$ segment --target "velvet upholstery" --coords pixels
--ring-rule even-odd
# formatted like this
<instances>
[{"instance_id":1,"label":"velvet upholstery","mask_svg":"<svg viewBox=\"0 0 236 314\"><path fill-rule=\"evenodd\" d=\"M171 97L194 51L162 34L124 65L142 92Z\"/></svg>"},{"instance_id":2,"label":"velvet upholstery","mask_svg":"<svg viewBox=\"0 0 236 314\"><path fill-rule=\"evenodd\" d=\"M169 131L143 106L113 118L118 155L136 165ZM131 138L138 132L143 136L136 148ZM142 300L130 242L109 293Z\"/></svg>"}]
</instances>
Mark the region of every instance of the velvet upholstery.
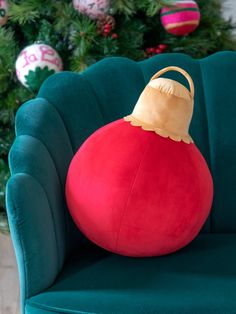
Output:
<instances>
[{"instance_id":1,"label":"velvet upholstery","mask_svg":"<svg viewBox=\"0 0 236 314\"><path fill-rule=\"evenodd\" d=\"M31 298L26 304L26 314L71 313L76 313L131 314L137 313L160 314L172 313L179 314L234 314L236 306L235 292L236 288L236 271L235 267L236 261L236 234L202 234L184 249L174 254L157 258L141 258L137 259L111 254L97 247L89 246L68 261L60 275L52 287Z\"/></svg>"},{"instance_id":2,"label":"velvet upholstery","mask_svg":"<svg viewBox=\"0 0 236 314\"><path fill-rule=\"evenodd\" d=\"M11 173L11 177L7 185L7 211L20 274L22 313L111 313L115 314L138 313L190 313L208 313L231 314L235 312L235 291L236 213L235 209L236 199L236 165L235 161L236 145L236 109L235 105L236 52L221 52L201 60L195 60L183 54L162 54L139 63L123 58L108 58L92 66L82 74L64 72L51 76L42 86L36 99L32 100L21 106L16 117L16 139L12 147L9 158ZM211 214L202 232L195 242L178 253L162 258L135 260L105 253L106 259L100 258L96 250L87 251L84 247L86 242L72 222L65 205L64 192L66 174L73 155L88 136L101 126L130 113L139 95L153 74L162 68L171 65L182 67L190 74L194 81L196 90L194 113L190 128L190 133L207 161L213 175L215 195ZM183 77L173 72L166 75L188 86ZM118 276L122 272L124 277Z\"/></svg>"}]
</instances>

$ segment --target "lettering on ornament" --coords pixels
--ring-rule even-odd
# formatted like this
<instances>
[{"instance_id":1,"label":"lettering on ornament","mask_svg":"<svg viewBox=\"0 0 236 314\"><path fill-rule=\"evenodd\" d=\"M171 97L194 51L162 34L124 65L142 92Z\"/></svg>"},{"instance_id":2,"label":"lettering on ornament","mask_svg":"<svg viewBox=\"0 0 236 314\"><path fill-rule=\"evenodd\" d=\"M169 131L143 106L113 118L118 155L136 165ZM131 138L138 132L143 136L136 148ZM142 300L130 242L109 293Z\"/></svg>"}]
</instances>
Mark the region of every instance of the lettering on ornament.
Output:
<instances>
[{"instance_id":1,"label":"lettering on ornament","mask_svg":"<svg viewBox=\"0 0 236 314\"><path fill-rule=\"evenodd\" d=\"M88 8L83 10L88 11L88 9L89 9L91 9L91 10L96 7L98 7L96 8L100 11L105 11L106 3L104 0L97 0L96 2L92 2L88 4Z\"/></svg>"},{"instance_id":2,"label":"lettering on ornament","mask_svg":"<svg viewBox=\"0 0 236 314\"><path fill-rule=\"evenodd\" d=\"M23 68L30 64L29 59L28 61L29 57L27 56L27 52L28 51L24 50L20 53L20 56L23 56L25 60L26 63L23 65Z\"/></svg>"},{"instance_id":3,"label":"lettering on ornament","mask_svg":"<svg viewBox=\"0 0 236 314\"><path fill-rule=\"evenodd\" d=\"M42 46L41 45L40 50L42 53L41 61L43 61L48 62L57 66L61 69L61 65L62 66L59 58L57 57L53 58L56 54L54 50L50 48L49 48L46 46Z\"/></svg>"},{"instance_id":4,"label":"lettering on ornament","mask_svg":"<svg viewBox=\"0 0 236 314\"><path fill-rule=\"evenodd\" d=\"M88 7L91 9L93 9L93 8L95 5L95 3L89 3Z\"/></svg>"},{"instance_id":5,"label":"lettering on ornament","mask_svg":"<svg viewBox=\"0 0 236 314\"><path fill-rule=\"evenodd\" d=\"M23 56L25 63L23 66L23 68L30 65L30 64L35 62L38 61L46 62L57 66L60 70L62 67L62 65L60 59L57 57L55 57L56 53L55 51L51 49L46 46L43 45L39 47L41 54L40 53L38 57L35 53L29 55L27 51L28 50L23 50L20 55L21 56Z\"/></svg>"}]
</instances>

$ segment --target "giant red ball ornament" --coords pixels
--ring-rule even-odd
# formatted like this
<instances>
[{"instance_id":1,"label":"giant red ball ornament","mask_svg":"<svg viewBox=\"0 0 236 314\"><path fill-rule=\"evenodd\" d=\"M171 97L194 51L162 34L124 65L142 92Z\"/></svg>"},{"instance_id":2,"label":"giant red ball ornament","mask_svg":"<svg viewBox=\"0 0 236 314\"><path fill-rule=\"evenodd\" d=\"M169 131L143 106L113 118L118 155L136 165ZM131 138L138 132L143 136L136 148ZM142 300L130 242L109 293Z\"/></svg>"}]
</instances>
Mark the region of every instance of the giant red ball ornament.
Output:
<instances>
[{"instance_id":1,"label":"giant red ball ornament","mask_svg":"<svg viewBox=\"0 0 236 314\"><path fill-rule=\"evenodd\" d=\"M194 88L191 78L185 71L176 67L169 67L157 73L151 80L142 93L131 115L102 127L87 139L75 155L70 165L66 183L66 195L68 207L73 218L79 229L92 241L98 245L112 252L124 255L137 257L152 256L158 256L174 252L184 247L196 237L207 218L212 204L213 188L211 175L204 159L188 133L189 125L192 117ZM185 75L190 84L191 93L182 85L176 81L157 77L168 70L176 70Z\"/></svg>"}]
</instances>

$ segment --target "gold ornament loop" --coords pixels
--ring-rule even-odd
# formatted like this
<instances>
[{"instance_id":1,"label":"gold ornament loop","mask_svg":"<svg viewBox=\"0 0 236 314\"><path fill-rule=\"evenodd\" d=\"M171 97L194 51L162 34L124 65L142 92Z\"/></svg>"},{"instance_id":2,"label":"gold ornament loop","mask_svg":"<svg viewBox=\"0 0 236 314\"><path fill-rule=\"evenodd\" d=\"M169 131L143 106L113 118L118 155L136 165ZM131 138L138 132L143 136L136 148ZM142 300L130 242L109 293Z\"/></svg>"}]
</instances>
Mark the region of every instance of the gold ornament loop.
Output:
<instances>
[{"instance_id":1,"label":"gold ornament loop","mask_svg":"<svg viewBox=\"0 0 236 314\"><path fill-rule=\"evenodd\" d=\"M154 74L150 80L151 81L159 77L163 74L169 71L176 71L182 74L187 80L189 84L190 89L190 93L192 100L194 97L194 85L193 81L191 77L186 71L179 67L175 66L171 66L164 68L159 71L155 74Z\"/></svg>"}]
</instances>

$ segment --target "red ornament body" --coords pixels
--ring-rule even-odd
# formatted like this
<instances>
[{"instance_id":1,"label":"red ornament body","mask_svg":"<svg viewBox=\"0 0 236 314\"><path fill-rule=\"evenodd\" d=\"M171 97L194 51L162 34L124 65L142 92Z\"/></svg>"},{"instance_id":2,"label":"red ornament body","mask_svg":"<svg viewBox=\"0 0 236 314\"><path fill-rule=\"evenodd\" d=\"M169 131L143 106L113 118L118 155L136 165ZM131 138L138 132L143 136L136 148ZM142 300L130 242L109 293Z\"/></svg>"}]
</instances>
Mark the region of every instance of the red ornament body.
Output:
<instances>
[{"instance_id":1,"label":"red ornament body","mask_svg":"<svg viewBox=\"0 0 236 314\"><path fill-rule=\"evenodd\" d=\"M211 207L213 191L212 179L206 162L188 134L180 131L177 136L166 123L166 128L153 127L153 123L141 122L138 118L145 105L144 99L151 99L156 91L153 86L145 89L132 115L114 122L96 131L81 147L72 160L67 177L66 188L67 203L74 221L83 233L92 241L104 248L115 253L130 256L157 256L175 252L193 240L199 232L207 217ZM179 94L176 107L189 105L189 100L184 104ZM170 119L177 116L183 108L179 111L175 110L174 117L172 111L164 115ZM192 110L187 108L186 120L182 120L182 125L191 118ZM162 104L166 96L162 90L160 94ZM161 108L158 118L163 117ZM152 117L156 114L151 109Z\"/></svg>"}]
</instances>

